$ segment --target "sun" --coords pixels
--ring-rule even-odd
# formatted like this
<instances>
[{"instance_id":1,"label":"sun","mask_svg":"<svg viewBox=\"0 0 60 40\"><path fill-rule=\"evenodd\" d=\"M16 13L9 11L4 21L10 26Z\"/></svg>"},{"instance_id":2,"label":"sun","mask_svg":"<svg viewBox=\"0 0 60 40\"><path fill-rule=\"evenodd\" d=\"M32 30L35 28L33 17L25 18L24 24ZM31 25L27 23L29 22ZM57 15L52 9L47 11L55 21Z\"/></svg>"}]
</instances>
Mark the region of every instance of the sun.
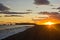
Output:
<instances>
[{"instance_id":1,"label":"sun","mask_svg":"<svg viewBox=\"0 0 60 40\"><path fill-rule=\"evenodd\" d=\"M55 29L54 24L57 24L53 22L45 22L44 25L48 25L46 27L51 31L53 28L55 31L56 27Z\"/></svg>"},{"instance_id":2,"label":"sun","mask_svg":"<svg viewBox=\"0 0 60 40\"><path fill-rule=\"evenodd\" d=\"M56 23L51 22L46 22L43 24L48 25L52 25Z\"/></svg>"}]
</instances>

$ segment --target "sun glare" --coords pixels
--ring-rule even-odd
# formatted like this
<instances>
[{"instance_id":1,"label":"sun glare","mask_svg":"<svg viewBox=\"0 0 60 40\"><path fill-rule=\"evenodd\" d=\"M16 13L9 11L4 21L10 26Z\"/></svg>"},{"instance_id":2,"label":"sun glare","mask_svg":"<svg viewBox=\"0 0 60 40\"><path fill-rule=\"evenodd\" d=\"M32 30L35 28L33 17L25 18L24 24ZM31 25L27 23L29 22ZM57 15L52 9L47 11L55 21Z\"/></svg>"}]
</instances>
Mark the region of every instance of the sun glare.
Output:
<instances>
[{"instance_id":1,"label":"sun glare","mask_svg":"<svg viewBox=\"0 0 60 40\"><path fill-rule=\"evenodd\" d=\"M43 24L48 25L52 25L56 23L51 22L47 22Z\"/></svg>"},{"instance_id":2,"label":"sun glare","mask_svg":"<svg viewBox=\"0 0 60 40\"><path fill-rule=\"evenodd\" d=\"M56 30L55 26L52 24L56 24L53 22L45 22L44 25L48 25L46 27L51 30L53 29Z\"/></svg>"}]
</instances>

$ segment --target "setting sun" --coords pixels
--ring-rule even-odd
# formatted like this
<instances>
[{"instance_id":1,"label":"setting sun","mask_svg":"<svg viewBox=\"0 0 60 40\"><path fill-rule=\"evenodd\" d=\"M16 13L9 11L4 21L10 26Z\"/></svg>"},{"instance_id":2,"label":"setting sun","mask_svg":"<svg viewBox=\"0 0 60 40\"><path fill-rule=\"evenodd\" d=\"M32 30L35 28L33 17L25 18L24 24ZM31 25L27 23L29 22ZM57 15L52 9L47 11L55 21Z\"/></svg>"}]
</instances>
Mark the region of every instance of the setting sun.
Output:
<instances>
[{"instance_id":1,"label":"setting sun","mask_svg":"<svg viewBox=\"0 0 60 40\"><path fill-rule=\"evenodd\" d=\"M51 22L47 22L43 24L48 25L52 25L56 23Z\"/></svg>"},{"instance_id":2,"label":"setting sun","mask_svg":"<svg viewBox=\"0 0 60 40\"><path fill-rule=\"evenodd\" d=\"M53 24L56 24L53 22L45 22L44 25L49 25L45 27L49 28L47 29L53 30L51 29L56 29Z\"/></svg>"}]
</instances>

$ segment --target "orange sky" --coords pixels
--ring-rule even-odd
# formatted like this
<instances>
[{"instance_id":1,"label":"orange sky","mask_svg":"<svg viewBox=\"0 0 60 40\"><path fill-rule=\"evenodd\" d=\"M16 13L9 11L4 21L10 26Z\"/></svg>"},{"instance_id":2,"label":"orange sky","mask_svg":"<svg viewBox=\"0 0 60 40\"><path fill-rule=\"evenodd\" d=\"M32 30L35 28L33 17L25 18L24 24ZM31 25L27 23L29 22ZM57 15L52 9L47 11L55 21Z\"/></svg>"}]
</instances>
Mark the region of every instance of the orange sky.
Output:
<instances>
[{"instance_id":1,"label":"orange sky","mask_svg":"<svg viewBox=\"0 0 60 40\"><path fill-rule=\"evenodd\" d=\"M60 21L56 19L52 18L47 18L49 19L44 19L39 21L35 21L36 24L42 24L46 22L51 22L56 23L60 23Z\"/></svg>"}]
</instances>

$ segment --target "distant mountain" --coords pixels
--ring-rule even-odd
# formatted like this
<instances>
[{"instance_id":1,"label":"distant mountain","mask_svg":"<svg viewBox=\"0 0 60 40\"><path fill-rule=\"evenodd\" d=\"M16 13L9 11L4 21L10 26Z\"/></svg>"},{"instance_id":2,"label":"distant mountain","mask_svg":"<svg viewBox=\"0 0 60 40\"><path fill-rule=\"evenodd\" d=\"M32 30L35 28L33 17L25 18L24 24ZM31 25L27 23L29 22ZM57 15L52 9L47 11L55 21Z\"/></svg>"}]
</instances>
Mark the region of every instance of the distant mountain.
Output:
<instances>
[{"instance_id":1,"label":"distant mountain","mask_svg":"<svg viewBox=\"0 0 60 40\"><path fill-rule=\"evenodd\" d=\"M34 23L15 23L15 25L37 25Z\"/></svg>"}]
</instances>

